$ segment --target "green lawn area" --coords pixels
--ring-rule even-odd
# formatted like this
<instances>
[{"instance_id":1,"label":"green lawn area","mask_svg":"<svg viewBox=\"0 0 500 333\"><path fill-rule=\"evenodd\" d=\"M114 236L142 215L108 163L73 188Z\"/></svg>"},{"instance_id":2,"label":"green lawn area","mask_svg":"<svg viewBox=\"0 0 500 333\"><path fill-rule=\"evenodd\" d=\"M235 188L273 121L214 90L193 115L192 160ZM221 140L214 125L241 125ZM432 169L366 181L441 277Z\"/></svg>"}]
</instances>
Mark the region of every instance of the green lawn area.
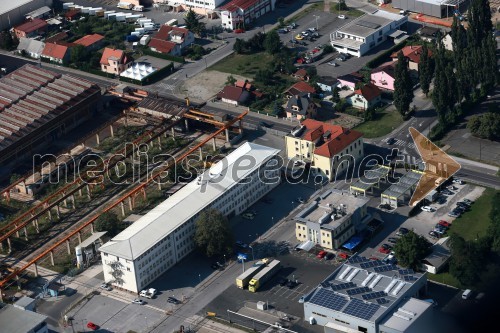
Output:
<instances>
[{"instance_id":1,"label":"green lawn area","mask_svg":"<svg viewBox=\"0 0 500 333\"><path fill-rule=\"evenodd\" d=\"M331 13L339 15L342 14L348 17L359 17L365 14L367 14L366 13L360 10L349 8L347 9L349 10L338 10L338 5L334 3L330 5L330 11Z\"/></svg>"},{"instance_id":2,"label":"green lawn area","mask_svg":"<svg viewBox=\"0 0 500 333\"><path fill-rule=\"evenodd\" d=\"M428 279L437 282L442 283L456 287L461 289L462 287L459 281L449 273L447 272L441 272L443 273L435 274L427 274Z\"/></svg>"},{"instance_id":3,"label":"green lawn area","mask_svg":"<svg viewBox=\"0 0 500 333\"><path fill-rule=\"evenodd\" d=\"M268 63L272 60L272 56L265 52L261 52L253 54L238 54L234 53L231 55L221 60L221 61L210 67L210 69L232 74L242 75L243 76L253 78L257 71L266 67Z\"/></svg>"},{"instance_id":4,"label":"green lawn area","mask_svg":"<svg viewBox=\"0 0 500 333\"><path fill-rule=\"evenodd\" d=\"M354 129L363 133L365 138L375 138L383 136L389 133L401 124L403 120L399 113L395 110L390 111L388 107L382 111L378 111L375 115L373 120L365 122L355 127Z\"/></svg>"},{"instance_id":5,"label":"green lawn area","mask_svg":"<svg viewBox=\"0 0 500 333\"><path fill-rule=\"evenodd\" d=\"M490 222L489 214L491 210L492 199L495 193L495 189L487 188L481 197L476 200L472 205L470 211L466 212L459 218L455 219L450 230L450 231L458 234L466 240L476 239L478 236L481 237L485 235Z\"/></svg>"}]
</instances>

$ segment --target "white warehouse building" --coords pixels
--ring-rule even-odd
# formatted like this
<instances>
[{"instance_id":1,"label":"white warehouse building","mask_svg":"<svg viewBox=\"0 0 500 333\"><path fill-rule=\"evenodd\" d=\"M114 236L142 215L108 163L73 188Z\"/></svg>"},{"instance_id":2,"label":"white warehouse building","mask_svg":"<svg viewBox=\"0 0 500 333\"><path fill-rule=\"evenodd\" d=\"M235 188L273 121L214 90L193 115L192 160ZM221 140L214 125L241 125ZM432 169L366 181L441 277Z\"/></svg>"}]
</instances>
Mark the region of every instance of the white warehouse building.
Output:
<instances>
[{"instance_id":1,"label":"white warehouse building","mask_svg":"<svg viewBox=\"0 0 500 333\"><path fill-rule=\"evenodd\" d=\"M228 216L240 214L279 184L280 180L280 169L276 158L280 150L252 143L245 143L199 176L197 180L192 181L131 225L100 248L105 281L117 287L134 292L138 292L151 283L167 270L186 256L195 248L194 239L196 218L205 208L213 208Z\"/></svg>"},{"instance_id":2,"label":"white warehouse building","mask_svg":"<svg viewBox=\"0 0 500 333\"><path fill-rule=\"evenodd\" d=\"M384 11L378 10L373 13L364 15L352 21L330 34L330 41L332 46L338 51L360 57L375 47L386 41L389 36L396 32L408 21L408 17Z\"/></svg>"}]
</instances>

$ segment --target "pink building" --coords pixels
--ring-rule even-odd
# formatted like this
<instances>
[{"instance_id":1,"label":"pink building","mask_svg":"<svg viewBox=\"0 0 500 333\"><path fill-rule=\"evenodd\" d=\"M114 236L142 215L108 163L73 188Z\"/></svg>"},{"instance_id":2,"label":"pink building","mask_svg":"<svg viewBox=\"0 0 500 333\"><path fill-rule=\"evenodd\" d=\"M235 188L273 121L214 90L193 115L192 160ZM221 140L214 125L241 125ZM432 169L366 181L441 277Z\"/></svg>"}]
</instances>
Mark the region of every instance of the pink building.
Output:
<instances>
[{"instance_id":1,"label":"pink building","mask_svg":"<svg viewBox=\"0 0 500 333\"><path fill-rule=\"evenodd\" d=\"M354 92L355 88L355 87L358 82L362 82L363 78L363 77L360 73L354 72L353 73L344 75L337 77L337 79L339 82L339 87L346 87Z\"/></svg>"},{"instance_id":2,"label":"pink building","mask_svg":"<svg viewBox=\"0 0 500 333\"><path fill-rule=\"evenodd\" d=\"M385 63L380 66L372 71L371 76L371 80L374 85L381 89L385 90L394 91L394 83L395 79L394 74L395 65L398 61L391 61L386 63Z\"/></svg>"}]
</instances>

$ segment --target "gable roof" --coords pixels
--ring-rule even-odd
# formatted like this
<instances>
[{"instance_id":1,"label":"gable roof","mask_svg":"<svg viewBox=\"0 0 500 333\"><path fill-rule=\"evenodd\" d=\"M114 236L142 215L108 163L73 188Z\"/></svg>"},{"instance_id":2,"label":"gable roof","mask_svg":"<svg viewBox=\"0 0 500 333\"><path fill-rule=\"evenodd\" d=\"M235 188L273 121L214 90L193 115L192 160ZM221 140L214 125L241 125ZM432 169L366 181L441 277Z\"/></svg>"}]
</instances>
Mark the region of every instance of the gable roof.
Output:
<instances>
[{"instance_id":1,"label":"gable roof","mask_svg":"<svg viewBox=\"0 0 500 333\"><path fill-rule=\"evenodd\" d=\"M437 33L441 31L439 28L436 28L428 26L425 26L421 28L418 33L422 36L427 37L433 38L437 36Z\"/></svg>"},{"instance_id":2,"label":"gable roof","mask_svg":"<svg viewBox=\"0 0 500 333\"><path fill-rule=\"evenodd\" d=\"M253 87L251 83L247 80L238 80L235 82L235 86L241 88L245 89L246 90L252 90Z\"/></svg>"},{"instance_id":3,"label":"gable roof","mask_svg":"<svg viewBox=\"0 0 500 333\"><path fill-rule=\"evenodd\" d=\"M39 18L35 18L35 19L25 22L13 28L16 30L21 31L27 33L28 33L44 28L48 25L46 21Z\"/></svg>"},{"instance_id":4,"label":"gable roof","mask_svg":"<svg viewBox=\"0 0 500 333\"><path fill-rule=\"evenodd\" d=\"M303 78L307 76L307 71L304 69L302 68L298 70L293 74L294 76Z\"/></svg>"},{"instance_id":5,"label":"gable roof","mask_svg":"<svg viewBox=\"0 0 500 333\"><path fill-rule=\"evenodd\" d=\"M387 62L372 70L371 74L372 74L380 72L384 72L393 78L395 77L394 73L395 67L396 63L397 65L397 60L395 61L391 61Z\"/></svg>"},{"instance_id":6,"label":"gable roof","mask_svg":"<svg viewBox=\"0 0 500 333\"><path fill-rule=\"evenodd\" d=\"M306 112L309 107L310 103L312 103L308 97L307 93L303 93L298 95L294 95L289 99L288 100L286 108L286 111L289 112L301 115L306 115ZM294 106L298 106L299 110L297 111L292 108Z\"/></svg>"},{"instance_id":7,"label":"gable roof","mask_svg":"<svg viewBox=\"0 0 500 333\"><path fill-rule=\"evenodd\" d=\"M226 10L231 12L235 12L239 9L245 10L249 8L259 2L259 0L233 0L218 8L221 10Z\"/></svg>"},{"instance_id":8,"label":"gable roof","mask_svg":"<svg viewBox=\"0 0 500 333\"><path fill-rule=\"evenodd\" d=\"M355 94L363 96L367 101L370 101L381 95L381 93L380 89L371 83L367 83L369 84L364 85L359 89L355 90Z\"/></svg>"},{"instance_id":9,"label":"gable roof","mask_svg":"<svg viewBox=\"0 0 500 333\"><path fill-rule=\"evenodd\" d=\"M18 45L17 50L23 50L29 53L40 54L42 53L44 48L45 48L45 43L40 41L28 38L21 37L19 40L19 44Z\"/></svg>"},{"instance_id":10,"label":"gable roof","mask_svg":"<svg viewBox=\"0 0 500 333\"><path fill-rule=\"evenodd\" d=\"M152 39L156 39L165 40L165 41L170 40L170 35L173 34L185 38L189 32L189 30L184 28L175 27L166 25L164 25L160 27L159 31L155 33L152 37Z\"/></svg>"},{"instance_id":11,"label":"gable roof","mask_svg":"<svg viewBox=\"0 0 500 333\"><path fill-rule=\"evenodd\" d=\"M127 58L124 51L119 49L115 49L109 48L106 47L102 55L100 62L101 64L108 65L109 63L109 59L115 60L119 60L120 63L125 63L127 62Z\"/></svg>"},{"instance_id":12,"label":"gable roof","mask_svg":"<svg viewBox=\"0 0 500 333\"><path fill-rule=\"evenodd\" d=\"M157 50L157 52L164 53L169 53L175 48L177 44L173 42L164 40L157 39L153 39L149 42L148 46Z\"/></svg>"},{"instance_id":13,"label":"gable roof","mask_svg":"<svg viewBox=\"0 0 500 333\"><path fill-rule=\"evenodd\" d=\"M320 138L325 134L329 132L329 136L322 145L320 142L316 146L314 153L318 155L330 158L334 156L348 146L353 142L363 136L361 132L344 128L338 125L334 125L311 119L306 119L300 124L306 127L306 130L303 136L303 139L309 141L315 141Z\"/></svg>"},{"instance_id":14,"label":"gable roof","mask_svg":"<svg viewBox=\"0 0 500 333\"><path fill-rule=\"evenodd\" d=\"M68 47L63 45L52 43L46 43L42 53L44 56L53 58L58 59L63 59L66 55L68 51Z\"/></svg>"},{"instance_id":15,"label":"gable roof","mask_svg":"<svg viewBox=\"0 0 500 333\"><path fill-rule=\"evenodd\" d=\"M74 44L81 45L85 47L91 46L91 45L96 43L104 39L104 36L97 34L93 34L91 35L87 35L73 42Z\"/></svg>"},{"instance_id":16,"label":"gable roof","mask_svg":"<svg viewBox=\"0 0 500 333\"><path fill-rule=\"evenodd\" d=\"M227 99L233 101L239 101L241 96L243 92L243 88L239 87L231 86L225 86L222 91L218 92L218 97L221 98Z\"/></svg>"},{"instance_id":17,"label":"gable roof","mask_svg":"<svg viewBox=\"0 0 500 333\"><path fill-rule=\"evenodd\" d=\"M338 76L338 78L337 79L355 84L361 81L362 81L363 77L360 73L356 72L354 72L349 74Z\"/></svg>"},{"instance_id":18,"label":"gable roof","mask_svg":"<svg viewBox=\"0 0 500 333\"><path fill-rule=\"evenodd\" d=\"M60 32L50 37L45 39L45 43L53 43L61 41L67 38L68 38L68 33L63 31L64 32Z\"/></svg>"},{"instance_id":19,"label":"gable roof","mask_svg":"<svg viewBox=\"0 0 500 333\"><path fill-rule=\"evenodd\" d=\"M408 58L411 61L418 64L420 62L420 58L422 53L422 45L411 45L409 46L405 46L402 50L401 48L401 52L403 52L404 57ZM399 52L394 52L391 56L391 58L397 58ZM433 55L432 54L431 50L428 50L428 51L429 56Z\"/></svg>"},{"instance_id":20,"label":"gable roof","mask_svg":"<svg viewBox=\"0 0 500 333\"><path fill-rule=\"evenodd\" d=\"M286 92L292 95L297 95L301 93L315 93L315 89L310 85L307 83L303 81L298 81L300 82L297 82L289 88Z\"/></svg>"}]
</instances>

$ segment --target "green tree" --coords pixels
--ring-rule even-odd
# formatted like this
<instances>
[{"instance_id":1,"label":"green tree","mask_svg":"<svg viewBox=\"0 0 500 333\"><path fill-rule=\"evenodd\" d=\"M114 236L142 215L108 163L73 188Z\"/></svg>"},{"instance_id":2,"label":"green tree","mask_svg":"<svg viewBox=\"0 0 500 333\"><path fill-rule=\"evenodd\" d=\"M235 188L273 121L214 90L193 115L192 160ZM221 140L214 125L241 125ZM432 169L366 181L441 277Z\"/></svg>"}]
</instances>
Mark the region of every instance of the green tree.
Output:
<instances>
[{"instance_id":1,"label":"green tree","mask_svg":"<svg viewBox=\"0 0 500 333\"><path fill-rule=\"evenodd\" d=\"M244 53L245 49L245 41L239 38L237 38L233 46L233 50L238 54L240 54Z\"/></svg>"},{"instance_id":2,"label":"green tree","mask_svg":"<svg viewBox=\"0 0 500 333\"><path fill-rule=\"evenodd\" d=\"M279 27L281 28L285 26L285 19L283 17L279 17L278 19Z\"/></svg>"},{"instance_id":3,"label":"green tree","mask_svg":"<svg viewBox=\"0 0 500 333\"><path fill-rule=\"evenodd\" d=\"M335 52L334 51L334 49L332 45L328 44L323 47L323 54L327 54Z\"/></svg>"},{"instance_id":4,"label":"green tree","mask_svg":"<svg viewBox=\"0 0 500 333\"><path fill-rule=\"evenodd\" d=\"M480 280L482 270L484 262L483 261L488 251L487 246L488 244L483 241L485 240L473 241L466 241L460 236L454 233L450 237L450 243L451 257L449 269L450 274L456 278L465 286L472 286Z\"/></svg>"},{"instance_id":5,"label":"green tree","mask_svg":"<svg viewBox=\"0 0 500 333\"><path fill-rule=\"evenodd\" d=\"M332 92L332 101L336 103L340 101L340 94L339 96L340 88L336 86L335 86Z\"/></svg>"},{"instance_id":6,"label":"green tree","mask_svg":"<svg viewBox=\"0 0 500 333\"><path fill-rule=\"evenodd\" d=\"M263 70L258 70L255 76L255 81L264 84L262 85L267 85L271 84L274 78L273 72L271 70L267 69L261 69Z\"/></svg>"},{"instance_id":7,"label":"green tree","mask_svg":"<svg viewBox=\"0 0 500 333\"><path fill-rule=\"evenodd\" d=\"M3 31L1 32L0 33L0 48L6 50L12 50L14 47L14 40L11 34L7 31Z\"/></svg>"},{"instance_id":8,"label":"green tree","mask_svg":"<svg viewBox=\"0 0 500 333\"><path fill-rule=\"evenodd\" d=\"M96 231L108 231L107 236L112 237L114 237L121 229L121 223L117 215L111 212L105 212L99 216L94 225Z\"/></svg>"},{"instance_id":9,"label":"green tree","mask_svg":"<svg viewBox=\"0 0 500 333\"><path fill-rule=\"evenodd\" d=\"M439 122L442 127L445 128L449 125L447 116L450 111L450 107L451 103L447 79L446 72L446 65L447 61L445 55L444 46L440 41L437 46L435 57L435 70L434 89L432 94L432 98L433 104L437 113Z\"/></svg>"},{"instance_id":10,"label":"green tree","mask_svg":"<svg viewBox=\"0 0 500 333\"><path fill-rule=\"evenodd\" d=\"M190 8L186 14L184 20L186 28L191 31L198 25L199 21L197 17L197 14Z\"/></svg>"},{"instance_id":11,"label":"green tree","mask_svg":"<svg viewBox=\"0 0 500 333\"><path fill-rule=\"evenodd\" d=\"M413 85L411 80L409 71L406 60L401 50L398 54L398 59L397 63L395 67L395 80L394 84L395 88L394 93L394 104L399 113L406 117L410 109L410 105L413 98Z\"/></svg>"},{"instance_id":12,"label":"green tree","mask_svg":"<svg viewBox=\"0 0 500 333\"><path fill-rule=\"evenodd\" d=\"M259 52L263 50L264 50L264 43L266 36L267 35L261 32L259 32L256 34L246 42L246 48L250 50L248 51L255 52Z\"/></svg>"},{"instance_id":13,"label":"green tree","mask_svg":"<svg viewBox=\"0 0 500 333\"><path fill-rule=\"evenodd\" d=\"M234 76L230 75L226 78L226 80L225 84L227 85L234 86L234 85L236 82L237 81L235 77L234 79Z\"/></svg>"},{"instance_id":14,"label":"green tree","mask_svg":"<svg viewBox=\"0 0 500 333\"><path fill-rule=\"evenodd\" d=\"M199 249L208 257L211 257L228 253L231 252L233 240L232 234L228 220L225 216L218 211L210 208L202 211L196 221L196 228L194 240Z\"/></svg>"},{"instance_id":15,"label":"green tree","mask_svg":"<svg viewBox=\"0 0 500 333\"><path fill-rule=\"evenodd\" d=\"M431 82L433 77L433 72L432 59L430 58L429 51L426 43L422 47L422 53L420 58L419 71L419 79L422 90L427 97L429 92Z\"/></svg>"},{"instance_id":16,"label":"green tree","mask_svg":"<svg viewBox=\"0 0 500 333\"><path fill-rule=\"evenodd\" d=\"M470 118L467 124L467 127L474 136L486 139L496 140L500 139L500 114L496 113L488 112L481 115L477 115Z\"/></svg>"},{"instance_id":17,"label":"green tree","mask_svg":"<svg viewBox=\"0 0 500 333\"><path fill-rule=\"evenodd\" d=\"M280 38L278 34L275 30L272 30L272 31L266 34L264 42L264 47L267 53L272 54L272 55L277 54L280 50L282 46L282 44Z\"/></svg>"},{"instance_id":18,"label":"green tree","mask_svg":"<svg viewBox=\"0 0 500 333\"><path fill-rule=\"evenodd\" d=\"M73 64L77 64L83 61L87 58L87 53L85 47L82 45L77 45L71 48L71 61Z\"/></svg>"},{"instance_id":19,"label":"green tree","mask_svg":"<svg viewBox=\"0 0 500 333\"><path fill-rule=\"evenodd\" d=\"M399 264L404 267L408 267L415 270L419 268L420 262L423 259L430 253L430 249L431 245L426 238L411 231L400 238L397 242L394 247L395 254Z\"/></svg>"}]
</instances>

